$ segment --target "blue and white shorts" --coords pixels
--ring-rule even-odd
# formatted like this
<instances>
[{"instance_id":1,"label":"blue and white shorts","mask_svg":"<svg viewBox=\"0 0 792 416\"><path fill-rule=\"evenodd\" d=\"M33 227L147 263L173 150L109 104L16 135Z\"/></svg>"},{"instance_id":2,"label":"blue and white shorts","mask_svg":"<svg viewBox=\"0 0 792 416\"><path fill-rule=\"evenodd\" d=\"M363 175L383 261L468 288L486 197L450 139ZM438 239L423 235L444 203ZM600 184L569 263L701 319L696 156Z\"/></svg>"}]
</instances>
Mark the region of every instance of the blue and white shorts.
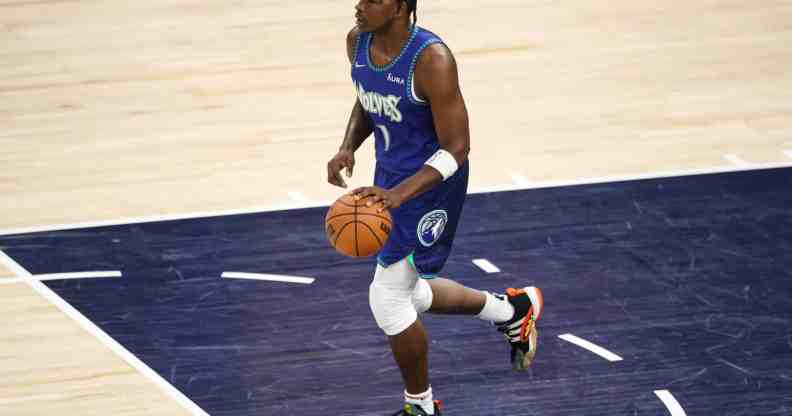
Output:
<instances>
[{"instance_id":1,"label":"blue and white shorts","mask_svg":"<svg viewBox=\"0 0 792 416\"><path fill-rule=\"evenodd\" d=\"M385 245L378 255L378 263L386 267L409 256L421 278L434 278L441 271L450 254L459 220L466 196L470 164L466 161L453 176L442 183L396 208L390 210L394 222L392 231ZM375 172L374 185L388 190L407 178L403 175L396 175L382 169L378 166Z\"/></svg>"}]
</instances>

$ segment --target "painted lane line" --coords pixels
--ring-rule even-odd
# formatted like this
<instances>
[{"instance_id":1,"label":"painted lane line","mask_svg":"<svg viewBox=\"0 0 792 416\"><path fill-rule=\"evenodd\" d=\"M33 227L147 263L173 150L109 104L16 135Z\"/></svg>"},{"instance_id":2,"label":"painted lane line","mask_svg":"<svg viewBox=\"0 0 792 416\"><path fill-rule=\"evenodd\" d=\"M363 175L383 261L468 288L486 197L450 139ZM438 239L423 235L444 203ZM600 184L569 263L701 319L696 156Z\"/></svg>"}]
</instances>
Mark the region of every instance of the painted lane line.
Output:
<instances>
[{"instance_id":1,"label":"painted lane line","mask_svg":"<svg viewBox=\"0 0 792 416\"><path fill-rule=\"evenodd\" d=\"M532 182L528 185L492 185L484 186L470 185L468 194L489 193L503 191L513 191L573 186L599 184L617 182L672 178L689 176L739 172L769 169L792 168L792 162L775 162L773 163L758 163L740 167L732 165L727 165L705 168L701 168L671 171L660 171L648 173L594 177L566 180L556 180ZM4 234L0 229L0 235Z\"/></svg>"},{"instance_id":2,"label":"painted lane line","mask_svg":"<svg viewBox=\"0 0 792 416\"><path fill-rule=\"evenodd\" d=\"M747 167L751 165L751 164L747 162L735 154L724 154L723 157L726 160L738 167Z\"/></svg>"},{"instance_id":3,"label":"painted lane line","mask_svg":"<svg viewBox=\"0 0 792 416\"><path fill-rule=\"evenodd\" d=\"M4 265L10 271L18 278L29 280L32 275L28 272L1 250L0 251L0 264Z\"/></svg>"},{"instance_id":4,"label":"painted lane line","mask_svg":"<svg viewBox=\"0 0 792 416\"><path fill-rule=\"evenodd\" d=\"M486 259L474 259L473 262L474 264L486 272L491 274L492 273L499 273L501 270L496 266L490 262Z\"/></svg>"},{"instance_id":5,"label":"painted lane line","mask_svg":"<svg viewBox=\"0 0 792 416\"><path fill-rule=\"evenodd\" d=\"M303 203L297 203L290 201L271 205L214 211L203 211L165 215L134 217L100 221L91 221L75 223L57 224L0 229L0 236L55 231L156 222L227 216L310 208L327 207L335 201L314 201ZM673 171L661 171L642 174L622 175L536 182L530 182L526 184L510 184L479 186L472 185L469 189L470 194L525 190L584 185L640 180L668 178L687 176L783 168L792 168L792 162L779 162L775 163L751 164L747 166L736 166L732 165Z\"/></svg>"},{"instance_id":6,"label":"painted lane line","mask_svg":"<svg viewBox=\"0 0 792 416\"><path fill-rule=\"evenodd\" d=\"M240 279L255 280L272 281L290 283L311 284L316 280L313 278L281 275L265 274L252 273L232 272L223 272L220 278L231 279Z\"/></svg>"},{"instance_id":7,"label":"painted lane line","mask_svg":"<svg viewBox=\"0 0 792 416\"><path fill-rule=\"evenodd\" d=\"M102 221L93 221L74 223L24 227L8 229L0 229L0 236L35 233L40 232L59 231L112 226L192 219L199 218L209 218L236 215L242 215L287 210L323 207L331 205L334 201L316 201L308 203L297 203L291 201L264 206L214 211L203 211L181 214L145 216Z\"/></svg>"},{"instance_id":8,"label":"painted lane line","mask_svg":"<svg viewBox=\"0 0 792 416\"><path fill-rule=\"evenodd\" d=\"M611 352L604 348L571 334L563 334L558 337L569 342L594 353L611 362L622 361L623 358Z\"/></svg>"},{"instance_id":9,"label":"painted lane line","mask_svg":"<svg viewBox=\"0 0 792 416\"><path fill-rule=\"evenodd\" d=\"M307 203L309 202L309 198L308 198L303 194L299 192L296 192L292 191L287 193L290 199L298 203Z\"/></svg>"},{"instance_id":10,"label":"painted lane line","mask_svg":"<svg viewBox=\"0 0 792 416\"><path fill-rule=\"evenodd\" d=\"M784 150L783 153L787 158L792 159L792 150Z\"/></svg>"},{"instance_id":11,"label":"painted lane line","mask_svg":"<svg viewBox=\"0 0 792 416\"><path fill-rule=\"evenodd\" d=\"M32 275L31 279L42 281L51 280L86 279L95 278L105 278L122 277L122 271L90 271L88 272L76 272L60 273L42 274Z\"/></svg>"},{"instance_id":12,"label":"painted lane line","mask_svg":"<svg viewBox=\"0 0 792 416\"><path fill-rule=\"evenodd\" d=\"M29 277L19 277L8 279L0 279L0 284L10 284L23 282L27 280L47 281L54 280L84 279L99 278L107 278L122 277L122 273L119 271L92 271L90 272L80 272L60 273L44 274L32 275Z\"/></svg>"},{"instance_id":13,"label":"painted lane line","mask_svg":"<svg viewBox=\"0 0 792 416\"><path fill-rule=\"evenodd\" d=\"M193 416L210 416L202 409L177 389L106 333L43 283L37 280L33 279L33 275L0 250L0 263L21 278L36 292L55 306L62 312L78 323L82 328L91 334L128 364L160 388Z\"/></svg>"},{"instance_id":14,"label":"painted lane line","mask_svg":"<svg viewBox=\"0 0 792 416\"><path fill-rule=\"evenodd\" d=\"M686 416L686 413L679 403L671 393L667 390L655 390L654 392L657 396L665 405L669 412L671 416Z\"/></svg>"},{"instance_id":15,"label":"painted lane line","mask_svg":"<svg viewBox=\"0 0 792 416\"><path fill-rule=\"evenodd\" d=\"M530 186L531 182L528 178L521 174L514 172L510 172L509 175L513 183L517 185L526 186Z\"/></svg>"}]
</instances>

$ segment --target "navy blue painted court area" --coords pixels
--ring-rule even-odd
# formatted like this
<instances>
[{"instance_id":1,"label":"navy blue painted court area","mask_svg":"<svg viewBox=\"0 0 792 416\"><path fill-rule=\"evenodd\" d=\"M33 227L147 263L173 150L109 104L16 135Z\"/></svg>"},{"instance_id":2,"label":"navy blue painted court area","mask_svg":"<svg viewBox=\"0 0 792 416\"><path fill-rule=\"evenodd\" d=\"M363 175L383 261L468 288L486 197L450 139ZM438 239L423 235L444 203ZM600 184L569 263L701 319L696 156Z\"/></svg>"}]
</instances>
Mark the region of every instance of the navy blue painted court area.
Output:
<instances>
[{"instance_id":1,"label":"navy blue painted court area","mask_svg":"<svg viewBox=\"0 0 792 416\"><path fill-rule=\"evenodd\" d=\"M670 412L652 391L669 390L689 415L792 415L792 169L776 169L470 195L466 205L455 248L444 275L476 288L501 291L506 287L536 285L543 289L546 305L540 324L540 348L531 371L520 374L510 371L507 342L489 325L472 317L424 316L430 335L430 372L435 396L445 402L446 415L666 415ZM50 281L48 286L211 415L385 415L400 408L403 389L385 339L370 315L367 292L374 261L342 258L327 244L323 227L326 207L41 233L0 237L0 248L33 274L96 270L122 270L123 278ZM264 273L316 277L313 285L221 279L225 271ZM612 363L557 336L571 332L625 358ZM503 271L489 275L471 263L475 258L486 258Z\"/></svg>"}]
</instances>

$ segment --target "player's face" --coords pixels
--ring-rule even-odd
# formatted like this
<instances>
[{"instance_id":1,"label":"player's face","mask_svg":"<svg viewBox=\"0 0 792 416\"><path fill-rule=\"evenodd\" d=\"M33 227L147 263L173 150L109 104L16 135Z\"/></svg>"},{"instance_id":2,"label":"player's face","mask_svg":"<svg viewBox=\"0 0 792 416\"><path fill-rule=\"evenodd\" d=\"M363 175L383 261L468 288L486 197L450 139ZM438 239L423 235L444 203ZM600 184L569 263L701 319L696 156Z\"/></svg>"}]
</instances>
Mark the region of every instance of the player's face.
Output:
<instances>
[{"instance_id":1,"label":"player's face","mask_svg":"<svg viewBox=\"0 0 792 416\"><path fill-rule=\"evenodd\" d=\"M401 0L358 0L355 8L356 12L355 15L357 24L359 31L368 32L376 31L391 22L397 15L400 12Z\"/></svg>"}]
</instances>

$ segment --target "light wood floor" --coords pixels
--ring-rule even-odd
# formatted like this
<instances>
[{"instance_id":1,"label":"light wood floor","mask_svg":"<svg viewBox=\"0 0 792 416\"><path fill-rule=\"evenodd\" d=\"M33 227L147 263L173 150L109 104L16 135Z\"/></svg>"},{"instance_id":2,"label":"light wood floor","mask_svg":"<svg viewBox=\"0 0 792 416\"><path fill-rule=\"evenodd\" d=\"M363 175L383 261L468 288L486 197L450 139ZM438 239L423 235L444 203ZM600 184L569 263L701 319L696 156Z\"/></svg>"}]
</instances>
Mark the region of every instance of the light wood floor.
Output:
<instances>
[{"instance_id":1,"label":"light wood floor","mask_svg":"<svg viewBox=\"0 0 792 416\"><path fill-rule=\"evenodd\" d=\"M354 98L344 48L344 36L353 23L353 0L265 1L176 0L155 2L101 1L0 1L0 230L30 227L265 206L304 200L333 200L340 192L325 184L325 164L338 145ZM634 0L557 2L420 0L418 22L441 34L456 54L472 122L472 187L478 189L517 182L557 181L730 166L724 155L736 155L745 164L792 162L783 152L792 148L792 0ZM28 286L21 284L0 284L0 316L4 317L0 348L0 413L12 415L173 415L189 413ZM360 151L353 186L370 182L373 160L370 145ZM14 275L4 267L0 279Z\"/></svg>"}]
</instances>

